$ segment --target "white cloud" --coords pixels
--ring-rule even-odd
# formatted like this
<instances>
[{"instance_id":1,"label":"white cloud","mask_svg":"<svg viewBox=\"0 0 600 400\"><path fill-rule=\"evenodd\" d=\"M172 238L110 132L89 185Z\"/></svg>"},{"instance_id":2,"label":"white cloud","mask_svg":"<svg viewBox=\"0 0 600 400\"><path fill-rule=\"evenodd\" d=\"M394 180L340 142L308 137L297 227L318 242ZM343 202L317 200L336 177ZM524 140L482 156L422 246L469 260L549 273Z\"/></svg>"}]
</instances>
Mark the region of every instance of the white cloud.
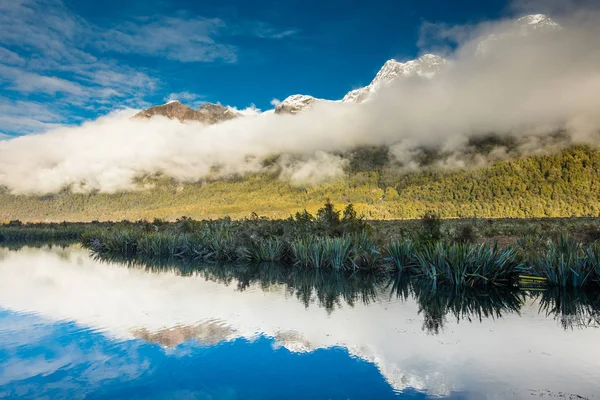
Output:
<instances>
[{"instance_id":1,"label":"white cloud","mask_svg":"<svg viewBox=\"0 0 600 400\"><path fill-rule=\"evenodd\" d=\"M148 57L159 57L181 62L237 62L238 49L223 40L235 36L255 36L275 38L284 38L294 34L293 30L277 29L270 25L258 22L240 25L217 18L205 18L178 11L172 15L131 16L127 19L106 27L90 22L73 12L60 0L19 0L0 2L0 82L10 92L13 99L24 98L33 94L47 95L49 100L64 111L69 106L100 112L112 109L111 105L137 107L148 106L145 98L159 89L159 80L152 71L132 67L119 63L114 59L120 54L136 54ZM200 105L203 97L184 92L171 95L180 97L196 106ZM34 121L24 121L30 128L35 125Z\"/></svg>"},{"instance_id":2,"label":"white cloud","mask_svg":"<svg viewBox=\"0 0 600 400\"><path fill-rule=\"evenodd\" d=\"M290 29L279 29L275 27L270 24L258 21L248 23L243 27L238 28L241 32L250 31L254 36L266 39L272 39L277 40L295 36L299 34L300 30L294 28Z\"/></svg>"},{"instance_id":3,"label":"white cloud","mask_svg":"<svg viewBox=\"0 0 600 400\"><path fill-rule=\"evenodd\" d=\"M0 65L0 77L9 84L9 89L27 93L31 92L51 94L61 93L70 94L77 96L82 96L85 92L84 88L78 83L59 78L52 76L46 76L35 73L25 71L21 69L10 67Z\"/></svg>"},{"instance_id":4,"label":"white cloud","mask_svg":"<svg viewBox=\"0 0 600 400\"><path fill-rule=\"evenodd\" d=\"M185 91L184 92L172 93L164 99L167 101L179 100L180 101L194 101L199 99L203 97L203 96L192 93Z\"/></svg>"},{"instance_id":5,"label":"white cloud","mask_svg":"<svg viewBox=\"0 0 600 400\"><path fill-rule=\"evenodd\" d=\"M51 109L49 105L30 101L12 101L0 98L0 131L17 131L23 134L45 130L50 130L60 127L63 121L63 117Z\"/></svg>"},{"instance_id":6,"label":"white cloud","mask_svg":"<svg viewBox=\"0 0 600 400\"><path fill-rule=\"evenodd\" d=\"M25 60L20 56L16 53L10 50L0 46L0 64L11 65L21 65L25 64Z\"/></svg>"},{"instance_id":7,"label":"white cloud","mask_svg":"<svg viewBox=\"0 0 600 400\"><path fill-rule=\"evenodd\" d=\"M328 179L341 173L343 164L334 158L319 154L338 154L360 145L386 145L392 147L392 154L409 167L423 147L441 149L450 155L443 166L464 166L470 163L467 143L471 137L491 133L516 136L523 152L539 151L545 142L555 144L549 134L565 129L570 135L560 145L575 143L598 144L600 97L600 50L595 44L600 34L600 16L592 20L588 14L585 20L563 18L564 29L558 32L494 41L492 52L484 56L477 54L478 40L467 40L453 53L446 69L431 79L407 78L380 90L372 100L364 104L318 103L311 109L293 116L246 110L253 115L210 126L158 118L150 120L130 120L129 115L109 116L69 129L62 128L40 135L0 143L0 183L18 192L53 192L71 184L75 190L98 189L108 191L131 188L136 177L159 173L184 181L195 181L209 175L217 165L222 175L241 174L263 170L262 159L278 154L288 154L291 158L281 157L278 165L286 171L281 177L293 180L318 181L320 172ZM474 28L481 34L500 33L513 25L503 23Z\"/></svg>"},{"instance_id":8,"label":"white cloud","mask_svg":"<svg viewBox=\"0 0 600 400\"><path fill-rule=\"evenodd\" d=\"M253 104L252 104L244 109L239 109L235 107L229 106L227 108L236 113L240 114L244 116L256 116L260 114L261 114L261 110L258 108Z\"/></svg>"},{"instance_id":9,"label":"white cloud","mask_svg":"<svg viewBox=\"0 0 600 400\"><path fill-rule=\"evenodd\" d=\"M203 104L206 103L205 96L185 91L181 92L169 94L167 97L163 98L165 102L175 101L179 101L189 106L190 107L195 109L199 107Z\"/></svg>"},{"instance_id":10,"label":"white cloud","mask_svg":"<svg viewBox=\"0 0 600 400\"><path fill-rule=\"evenodd\" d=\"M98 42L94 43L105 51L140 54L156 57L166 58L183 62L211 62L219 60L226 62L237 62L237 51L234 46L216 42L216 35L227 27L221 19L158 16L160 17L145 18L123 24L100 33Z\"/></svg>"}]
</instances>

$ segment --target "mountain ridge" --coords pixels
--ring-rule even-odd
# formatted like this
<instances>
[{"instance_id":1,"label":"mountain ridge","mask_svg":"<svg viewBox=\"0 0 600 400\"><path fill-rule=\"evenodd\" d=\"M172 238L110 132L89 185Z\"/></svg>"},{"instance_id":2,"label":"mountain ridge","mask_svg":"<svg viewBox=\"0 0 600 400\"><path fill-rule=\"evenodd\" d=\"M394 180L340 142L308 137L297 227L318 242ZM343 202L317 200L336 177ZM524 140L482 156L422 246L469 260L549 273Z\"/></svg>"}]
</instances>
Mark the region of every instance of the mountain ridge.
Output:
<instances>
[{"instance_id":1,"label":"mountain ridge","mask_svg":"<svg viewBox=\"0 0 600 400\"><path fill-rule=\"evenodd\" d=\"M219 104L209 103L205 103L195 110L190 107L183 104L177 100L173 100L162 105L154 106L135 114L132 118L137 119L150 119L155 116L162 116L171 119L176 119L182 122L189 121L195 121L207 124L213 124L237 118L241 115L235 112L230 109Z\"/></svg>"},{"instance_id":2,"label":"mountain ridge","mask_svg":"<svg viewBox=\"0 0 600 400\"><path fill-rule=\"evenodd\" d=\"M358 104L370 101L381 89L392 84L399 79L417 77L430 80L448 65L449 61L439 55L427 53L415 59L403 62L393 59L386 61L371 82L366 86L351 90L342 99L336 100L319 98L305 94L292 94L275 106L274 114L289 114L294 115L300 112L311 109L316 105L322 103L349 103ZM561 26L545 14L532 14L523 16L512 21L513 27L508 34L492 34L482 39L477 46L477 52L478 56L484 56L497 40L537 33L544 33L562 30ZM198 121L206 123L218 123L241 116L231 111L227 113L228 108L216 103L206 107L218 107L205 114L198 114L190 108L176 112L178 116L173 117L173 111L168 107L171 102L164 105L152 107L137 114L136 117L143 117L150 118L155 115L160 115L185 121Z\"/></svg>"}]
</instances>

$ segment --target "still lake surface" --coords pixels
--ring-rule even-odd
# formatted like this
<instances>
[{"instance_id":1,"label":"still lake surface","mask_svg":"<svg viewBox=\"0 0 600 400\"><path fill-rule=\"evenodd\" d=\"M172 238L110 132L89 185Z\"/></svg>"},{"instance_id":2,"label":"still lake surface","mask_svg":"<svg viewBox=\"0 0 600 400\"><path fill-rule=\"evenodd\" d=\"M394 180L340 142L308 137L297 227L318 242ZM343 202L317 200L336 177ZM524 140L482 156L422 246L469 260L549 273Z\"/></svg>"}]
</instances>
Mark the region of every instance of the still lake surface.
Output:
<instances>
[{"instance_id":1,"label":"still lake surface","mask_svg":"<svg viewBox=\"0 0 600 400\"><path fill-rule=\"evenodd\" d=\"M369 275L346 277L331 272L288 268L275 265L251 266L187 266L131 265L94 260L79 246L9 249L0 247L0 398L31 399L411 399L437 398L460 399L600 399L600 294L583 293L493 291L481 292L447 290L408 282L401 278Z\"/></svg>"}]
</instances>

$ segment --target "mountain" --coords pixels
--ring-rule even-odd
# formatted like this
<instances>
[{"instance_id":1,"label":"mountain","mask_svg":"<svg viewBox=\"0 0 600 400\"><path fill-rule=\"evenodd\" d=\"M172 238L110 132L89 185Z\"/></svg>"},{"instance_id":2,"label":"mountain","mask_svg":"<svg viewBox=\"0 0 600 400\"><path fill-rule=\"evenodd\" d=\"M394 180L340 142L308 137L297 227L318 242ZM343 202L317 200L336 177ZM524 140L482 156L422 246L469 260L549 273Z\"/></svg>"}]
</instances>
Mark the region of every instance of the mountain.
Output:
<instances>
[{"instance_id":1,"label":"mountain","mask_svg":"<svg viewBox=\"0 0 600 400\"><path fill-rule=\"evenodd\" d=\"M398 79L411 77L432 78L447 65L449 61L438 55L426 54L416 59L404 62L391 59L386 62L369 85L348 92L340 102L345 103L362 103L371 99L382 88L391 84ZM211 124L235 118L242 115L220 105L208 103L196 110L192 109L176 101L150 108L139 113L135 117L142 118L150 118L155 115L162 115L172 119L178 119L182 121L193 120ZM516 38L535 33L545 33L563 29L560 25L544 14L534 14L521 17L512 22L513 26L507 33L489 35L481 40L477 47L477 54L484 56L497 41ZM302 94L295 94L288 97L275 107L274 113L279 114L295 114L312 108L317 104L323 102L336 102L340 100L328 100Z\"/></svg>"},{"instance_id":2,"label":"mountain","mask_svg":"<svg viewBox=\"0 0 600 400\"><path fill-rule=\"evenodd\" d=\"M372 82L367 86L350 91L342 99L342 103L360 103L370 100L378 90L401 78L414 77L431 78L441 71L448 63L442 56L431 54L426 54L416 59L408 61L403 63L393 59L388 60L376 75ZM478 54L484 54L492 43L498 40L528 35L532 33L545 33L563 29L560 25L544 14L526 15L513 21L513 29L508 33L501 35L492 34L482 40L479 44L477 50ZM294 114L312 108L318 102L331 100L318 99L307 95L298 94L287 97L276 109L275 113L289 113Z\"/></svg>"},{"instance_id":3,"label":"mountain","mask_svg":"<svg viewBox=\"0 0 600 400\"><path fill-rule=\"evenodd\" d=\"M483 55L487 54L493 50L492 48L495 43L502 40L518 40L518 38L533 34L554 32L562 30L561 26L549 17L543 14L535 14L521 17L512 22L512 28L501 34L493 34L489 35L479 42L477 46L477 55Z\"/></svg>"},{"instance_id":4,"label":"mountain","mask_svg":"<svg viewBox=\"0 0 600 400\"><path fill-rule=\"evenodd\" d=\"M181 121L196 121L208 124L213 124L229 120L241 115L219 104L207 103L195 110L175 100L162 105L151 107L136 114L133 118L142 118L147 119L156 116L163 116L172 119L177 119Z\"/></svg>"},{"instance_id":5,"label":"mountain","mask_svg":"<svg viewBox=\"0 0 600 400\"><path fill-rule=\"evenodd\" d=\"M321 99L306 95L297 94L287 97L286 99L276 106L275 111L276 114L296 114L301 111L313 108L316 103L323 102L332 102L329 100Z\"/></svg>"},{"instance_id":6,"label":"mountain","mask_svg":"<svg viewBox=\"0 0 600 400\"><path fill-rule=\"evenodd\" d=\"M350 91L342 100L342 102L349 103L360 103L369 99L381 88L390 84L398 78L417 76L425 78L431 78L441 70L447 63L445 59L439 56L431 54L426 54L416 59L402 63L392 59L387 61L370 84L368 86Z\"/></svg>"},{"instance_id":7,"label":"mountain","mask_svg":"<svg viewBox=\"0 0 600 400\"><path fill-rule=\"evenodd\" d=\"M242 116L241 114L235 112L230 109L219 104L210 103L206 103L197 109L197 112L203 116L203 122L207 123L212 124L229 120Z\"/></svg>"},{"instance_id":8,"label":"mountain","mask_svg":"<svg viewBox=\"0 0 600 400\"><path fill-rule=\"evenodd\" d=\"M396 79L403 77L408 77L417 76L425 78L430 78L440 71L447 62L444 58L431 54L427 54L416 59L402 63L392 59L387 61L377 74L371 83L365 87L353 90L345 95L341 102L346 103L361 103L369 99L381 88L392 83ZM339 102L337 101L316 98L312 96L299 94L296 94L288 97L275 108L275 114L296 114L299 112L313 108L315 104L322 102Z\"/></svg>"},{"instance_id":9,"label":"mountain","mask_svg":"<svg viewBox=\"0 0 600 400\"><path fill-rule=\"evenodd\" d=\"M527 34L533 31L546 32L562 30L561 26L549 17L543 14L535 14L533 15L528 15L520 18L516 20L514 24L522 33Z\"/></svg>"}]
</instances>

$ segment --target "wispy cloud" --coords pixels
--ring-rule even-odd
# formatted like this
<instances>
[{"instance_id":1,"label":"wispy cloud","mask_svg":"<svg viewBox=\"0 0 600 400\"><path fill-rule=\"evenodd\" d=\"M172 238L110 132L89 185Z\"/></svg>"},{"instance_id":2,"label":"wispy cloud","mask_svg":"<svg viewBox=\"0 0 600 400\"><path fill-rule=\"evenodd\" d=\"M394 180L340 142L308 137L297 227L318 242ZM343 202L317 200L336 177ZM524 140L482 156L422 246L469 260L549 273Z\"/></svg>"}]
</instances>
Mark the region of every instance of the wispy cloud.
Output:
<instances>
[{"instance_id":1,"label":"wispy cloud","mask_svg":"<svg viewBox=\"0 0 600 400\"><path fill-rule=\"evenodd\" d=\"M217 18L210 19L204 18L190 18L184 14L180 17L163 17L141 18L125 23L101 33L100 38L96 44L104 51L147 55L185 62L210 62L220 60L226 62L237 62L237 49L231 45L217 42L216 38L220 31L224 31L226 27L225 23Z\"/></svg>"},{"instance_id":2,"label":"wispy cloud","mask_svg":"<svg viewBox=\"0 0 600 400\"><path fill-rule=\"evenodd\" d=\"M8 107L9 99L3 99L3 112L0 123L4 130L14 133L27 133L56 127L56 116L60 113L68 113L70 107L77 107L89 111L103 110L108 102L132 105L142 102L143 97L156 88L157 80L145 73L120 64L112 59L89 53L90 41L97 37L99 29L73 13L59 0L19 0L0 3L0 55L0 88L4 90L4 95L13 99ZM32 96L46 100L46 107L54 116L51 121L38 114L23 113L16 105L30 108L32 103L28 101Z\"/></svg>"},{"instance_id":3,"label":"wispy cloud","mask_svg":"<svg viewBox=\"0 0 600 400\"><path fill-rule=\"evenodd\" d=\"M11 131L17 131L24 134L38 131L51 129L59 127L64 120L64 117L54 111L46 104L29 101L12 101L5 99L0 99L0 131L8 132ZM5 139L12 136L6 135Z\"/></svg>"},{"instance_id":4,"label":"wispy cloud","mask_svg":"<svg viewBox=\"0 0 600 400\"><path fill-rule=\"evenodd\" d=\"M25 64L25 60L20 56L16 53L10 50L3 47L0 47L0 62L1 64L10 65L21 65Z\"/></svg>"},{"instance_id":5,"label":"wispy cloud","mask_svg":"<svg viewBox=\"0 0 600 400\"><path fill-rule=\"evenodd\" d=\"M206 102L205 96L196 94L186 91L182 91L184 92L172 93L163 99L166 102L173 101L177 100L193 108L197 108Z\"/></svg>"},{"instance_id":6,"label":"wispy cloud","mask_svg":"<svg viewBox=\"0 0 600 400\"><path fill-rule=\"evenodd\" d=\"M65 112L70 106L98 113L125 106L135 108L148 105L145 98L166 86L160 82L156 72L124 64L124 54L189 63L193 62L206 63L212 62L235 63L239 57L239 49L228 41L237 36L250 36L271 39L281 39L295 35L298 31L291 29L278 29L268 24L259 22L230 22L217 18L206 18L181 11L167 15L132 16L104 27L88 21L70 10L61 0L15 0L0 2L0 94L14 100L40 100L38 96L45 96L51 108ZM37 125L29 120L13 126L9 133L24 129L29 132ZM202 97L187 93L176 93L181 99L198 105ZM25 116L4 114L4 122ZM43 129L48 122L40 120L37 126Z\"/></svg>"},{"instance_id":7,"label":"wispy cloud","mask_svg":"<svg viewBox=\"0 0 600 400\"><path fill-rule=\"evenodd\" d=\"M63 93L79 96L84 94L85 92L81 85L71 81L51 76L46 76L35 73L28 72L21 69L0 65L0 79L7 83L9 89L24 92L34 92L50 94Z\"/></svg>"},{"instance_id":8,"label":"wispy cloud","mask_svg":"<svg viewBox=\"0 0 600 400\"><path fill-rule=\"evenodd\" d=\"M254 21L252 22L246 23L244 27L238 29L242 32L250 32L254 36L267 39L281 39L294 36L299 34L300 30L294 28L290 29L281 29L267 23L258 21Z\"/></svg>"}]
</instances>

